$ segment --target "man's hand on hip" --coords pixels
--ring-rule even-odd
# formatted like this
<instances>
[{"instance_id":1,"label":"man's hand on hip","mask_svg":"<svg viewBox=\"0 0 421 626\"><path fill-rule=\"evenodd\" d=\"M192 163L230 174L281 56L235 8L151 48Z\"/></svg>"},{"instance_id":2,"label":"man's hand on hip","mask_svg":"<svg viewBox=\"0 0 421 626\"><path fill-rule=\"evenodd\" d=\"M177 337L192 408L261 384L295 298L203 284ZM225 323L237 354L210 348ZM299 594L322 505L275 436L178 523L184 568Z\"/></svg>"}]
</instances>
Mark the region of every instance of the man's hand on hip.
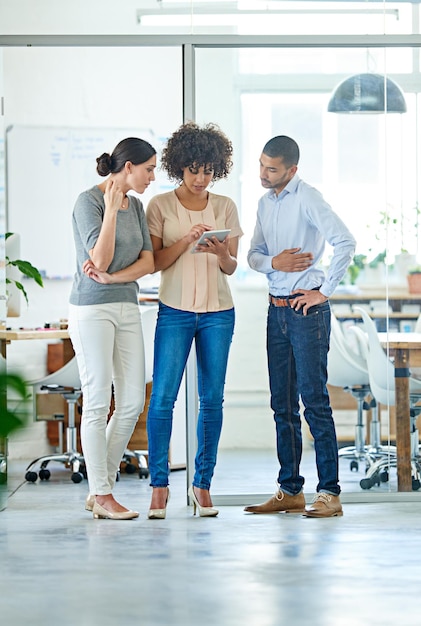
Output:
<instances>
[{"instance_id":1,"label":"man's hand on hip","mask_svg":"<svg viewBox=\"0 0 421 626\"><path fill-rule=\"evenodd\" d=\"M313 306L326 302L329 299L318 290L311 290L299 289L293 291L291 295L294 295L295 293L300 294L295 299L290 298L290 305L294 310L298 311L302 309L303 315L307 315L308 309Z\"/></svg>"}]
</instances>

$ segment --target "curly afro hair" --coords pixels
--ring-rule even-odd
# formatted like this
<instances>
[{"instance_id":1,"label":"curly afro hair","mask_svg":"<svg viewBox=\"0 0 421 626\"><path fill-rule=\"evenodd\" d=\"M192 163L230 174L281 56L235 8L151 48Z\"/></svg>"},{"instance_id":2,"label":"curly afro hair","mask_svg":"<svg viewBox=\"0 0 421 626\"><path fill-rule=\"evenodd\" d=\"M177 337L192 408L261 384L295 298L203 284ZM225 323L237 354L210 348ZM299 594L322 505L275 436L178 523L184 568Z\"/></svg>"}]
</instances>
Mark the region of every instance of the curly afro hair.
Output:
<instances>
[{"instance_id":1,"label":"curly afro hair","mask_svg":"<svg viewBox=\"0 0 421 626\"><path fill-rule=\"evenodd\" d=\"M161 157L161 166L167 173L170 179L179 182L183 180L183 169L192 165L196 167L211 166L213 170L213 181L219 180L227 177L232 167L232 143L216 124L209 123L202 127L193 122L189 122L182 125L168 140Z\"/></svg>"}]
</instances>

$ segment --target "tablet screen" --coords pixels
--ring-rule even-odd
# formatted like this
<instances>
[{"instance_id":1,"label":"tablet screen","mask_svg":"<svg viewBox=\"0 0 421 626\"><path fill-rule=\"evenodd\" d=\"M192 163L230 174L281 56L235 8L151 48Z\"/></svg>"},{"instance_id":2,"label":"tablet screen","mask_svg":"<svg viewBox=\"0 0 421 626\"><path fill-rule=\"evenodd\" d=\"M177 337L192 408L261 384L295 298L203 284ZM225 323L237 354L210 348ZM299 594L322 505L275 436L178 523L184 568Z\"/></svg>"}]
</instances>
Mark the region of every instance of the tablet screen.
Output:
<instances>
[{"instance_id":1,"label":"tablet screen","mask_svg":"<svg viewBox=\"0 0 421 626\"><path fill-rule=\"evenodd\" d=\"M193 253L197 253L196 247L199 245L208 245L206 240L214 236L220 241L224 241L227 236L231 231L230 229L224 229L222 230L217 230L205 231L197 241L191 251Z\"/></svg>"}]
</instances>

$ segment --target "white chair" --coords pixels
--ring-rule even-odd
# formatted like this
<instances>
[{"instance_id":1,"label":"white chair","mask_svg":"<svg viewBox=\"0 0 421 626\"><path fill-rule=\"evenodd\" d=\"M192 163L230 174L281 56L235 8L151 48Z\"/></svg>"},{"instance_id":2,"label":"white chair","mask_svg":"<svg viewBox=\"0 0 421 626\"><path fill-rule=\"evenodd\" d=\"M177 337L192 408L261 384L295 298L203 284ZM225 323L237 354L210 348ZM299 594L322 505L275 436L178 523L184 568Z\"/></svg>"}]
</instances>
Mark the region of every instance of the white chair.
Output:
<instances>
[{"instance_id":1,"label":"white chair","mask_svg":"<svg viewBox=\"0 0 421 626\"><path fill-rule=\"evenodd\" d=\"M372 403L376 406L376 410L373 414L373 418L370 424L370 446L375 449L378 457L394 455L396 456L396 447L389 444L386 446L382 446L381 441L380 422L378 418L378 405L377 400L372 390L371 389ZM359 355L364 359L368 371L369 342L367 333L362 329L360 324L354 324L347 329L354 337Z\"/></svg>"},{"instance_id":2,"label":"white chair","mask_svg":"<svg viewBox=\"0 0 421 626\"><path fill-rule=\"evenodd\" d=\"M370 387L378 403L391 406L395 405L394 365L384 350L379 339L376 326L374 322L366 311L359 307L354 307L355 311L361 314L369 345L367 362L370 380ZM421 406L416 405L421 399L421 381L410 376L409 381L409 387L411 411L411 448L412 486L413 490L418 490L421 486L421 459L419 453L419 435L416 425L416 418L421 412ZM363 488L368 489L381 481L388 480L389 467L396 467L396 454L392 454L390 458L380 459L370 467L364 480L360 483ZM397 414L396 419L400 419Z\"/></svg>"},{"instance_id":3,"label":"white chair","mask_svg":"<svg viewBox=\"0 0 421 626\"><path fill-rule=\"evenodd\" d=\"M157 317L158 307L151 305L146 305L141 310L141 319L144 342L145 364L145 384L152 382L153 365L154 343L155 330ZM125 472L131 474L136 472L136 465L132 462L136 459L138 468L139 478L149 478L149 472L146 458L148 454L148 450L142 450L138 449L134 450L126 449L122 460L125 464Z\"/></svg>"},{"instance_id":4,"label":"white chair","mask_svg":"<svg viewBox=\"0 0 421 626\"><path fill-rule=\"evenodd\" d=\"M380 457L385 454L380 442L377 404L371 393L367 363L363 355L356 353L347 341L338 321L332 312L331 319L331 326L330 349L328 355L328 383L334 386L341 387L355 397L357 401L357 422L355 426L355 445L339 448L339 457L351 459L350 468L356 472L359 468L359 462L364 461L367 469ZM366 446L365 435L366 427L364 423L364 411L372 410L372 419L370 427L370 443Z\"/></svg>"},{"instance_id":5,"label":"white chair","mask_svg":"<svg viewBox=\"0 0 421 626\"><path fill-rule=\"evenodd\" d=\"M26 469L25 479L29 482L35 482L38 477L42 480L48 480L51 475L50 471L47 467L51 461L59 462L64 464L72 469L71 480L75 483L81 482L86 475L83 456L77 449L77 439L76 412L81 394L79 374L75 355L70 361L57 371L39 380L28 381L28 385L33 386L33 397L34 415L36 420L36 396L41 392L59 394L66 400L68 409L68 424L66 428L66 447L65 451L40 457L32 461ZM36 464L40 466L38 472L33 469Z\"/></svg>"}]
</instances>

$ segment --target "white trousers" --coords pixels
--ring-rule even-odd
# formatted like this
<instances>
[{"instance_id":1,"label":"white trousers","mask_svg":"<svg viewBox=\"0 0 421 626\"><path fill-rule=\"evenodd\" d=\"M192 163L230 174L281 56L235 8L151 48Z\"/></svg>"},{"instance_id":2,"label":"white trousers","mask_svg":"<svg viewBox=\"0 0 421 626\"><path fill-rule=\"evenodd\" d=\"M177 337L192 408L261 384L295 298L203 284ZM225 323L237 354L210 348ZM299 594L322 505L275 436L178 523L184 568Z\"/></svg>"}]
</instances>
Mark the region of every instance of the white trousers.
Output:
<instances>
[{"instance_id":1,"label":"white trousers","mask_svg":"<svg viewBox=\"0 0 421 626\"><path fill-rule=\"evenodd\" d=\"M121 460L133 431L139 415L143 411L145 399L145 369L144 346L139 307L135 304L126 302L79 306L70 305L69 314L69 333L77 359L83 397L81 428L81 442L88 477L90 493L96 495L106 495L112 492ZM107 424L113 385L115 409Z\"/></svg>"}]
</instances>

